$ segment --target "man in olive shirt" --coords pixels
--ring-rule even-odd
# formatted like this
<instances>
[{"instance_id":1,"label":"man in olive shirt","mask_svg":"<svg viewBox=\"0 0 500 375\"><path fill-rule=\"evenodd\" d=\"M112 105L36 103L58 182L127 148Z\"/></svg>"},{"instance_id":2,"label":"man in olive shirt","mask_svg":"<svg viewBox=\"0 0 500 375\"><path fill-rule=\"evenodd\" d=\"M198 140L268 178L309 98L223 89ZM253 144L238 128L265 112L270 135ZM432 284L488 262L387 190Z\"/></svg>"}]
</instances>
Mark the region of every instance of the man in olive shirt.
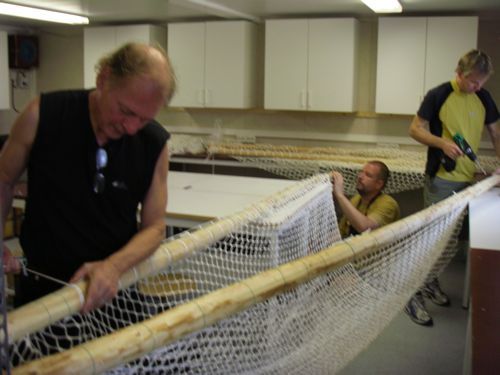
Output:
<instances>
[{"instance_id":1,"label":"man in olive shirt","mask_svg":"<svg viewBox=\"0 0 500 375\"><path fill-rule=\"evenodd\" d=\"M370 229L371 230L398 220L400 216L400 212L398 204L392 197L382 192L386 184L389 177L389 169L385 164L379 161L370 161L364 165L358 176L356 183L356 189L359 193L350 199L345 196L344 191L344 183L342 175L334 170L331 174L333 185L333 195L343 214L339 224L339 228L342 238L358 234Z\"/></svg>"}]
</instances>

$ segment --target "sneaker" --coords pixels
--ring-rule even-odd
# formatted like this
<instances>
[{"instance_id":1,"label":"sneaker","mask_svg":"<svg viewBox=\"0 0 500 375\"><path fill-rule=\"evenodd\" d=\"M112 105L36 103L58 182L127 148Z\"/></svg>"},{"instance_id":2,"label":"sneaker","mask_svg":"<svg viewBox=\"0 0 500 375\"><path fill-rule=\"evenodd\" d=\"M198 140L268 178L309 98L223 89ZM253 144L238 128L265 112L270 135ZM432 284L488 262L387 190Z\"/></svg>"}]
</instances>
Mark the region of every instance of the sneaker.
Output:
<instances>
[{"instance_id":1,"label":"sneaker","mask_svg":"<svg viewBox=\"0 0 500 375\"><path fill-rule=\"evenodd\" d=\"M440 306L446 306L450 305L450 301L448 297L440 288L439 282L437 278L430 282L425 284L421 292L434 303Z\"/></svg>"},{"instance_id":2,"label":"sneaker","mask_svg":"<svg viewBox=\"0 0 500 375\"><path fill-rule=\"evenodd\" d=\"M411 319L414 322L421 325L432 326L433 322L432 318L427 311L425 307L425 303L422 294L418 291L409 301L405 307L404 311Z\"/></svg>"}]
</instances>

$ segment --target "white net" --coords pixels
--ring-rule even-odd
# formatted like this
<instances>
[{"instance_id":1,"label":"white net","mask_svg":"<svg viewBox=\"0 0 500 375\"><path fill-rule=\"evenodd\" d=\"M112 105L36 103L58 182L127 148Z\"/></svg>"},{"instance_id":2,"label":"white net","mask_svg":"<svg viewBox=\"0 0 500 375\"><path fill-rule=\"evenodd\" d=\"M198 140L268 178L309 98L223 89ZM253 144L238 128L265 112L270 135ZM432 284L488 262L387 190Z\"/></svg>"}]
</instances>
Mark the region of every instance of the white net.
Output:
<instances>
[{"instance_id":1,"label":"white net","mask_svg":"<svg viewBox=\"0 0 500 375\"><path fill-rule=\"evenodd\" d=\"M368 148L316 147L302 147L282 145L229 143L213 143L206 148L209 155L223 155L232 157L246 165L256 167L289 179L300 180L319 173L327 173L333 170L340 172L344 177L346 194L355 194L356 176L365 163L371 160L379 160L385 163L391 172L391 176L384 190L387 193L394 193L421 188L424 184L424 174L426 158L426 152L403 150L396 148ZM496 169L498 162L495 157L479 156L479 162L486 171L490 172Z\"/></svg>"},{"instance_id":2,"label":"white net","mask_svg":"<svg viewBox=\"0 0 500 375\"><path fill-rule=\"evenodd\" d=\"M197 155L205 153L205 147L202 138L179 134L172 134L168 144L169 155Z\"/></svg>"},{"instance_id":3,"label":"white net","mask_svg":"<svg viewBox=\"0 0 500 375\"><path fill-rule=\"evenodd\" d=\"M455 252L453 242L468 201L500 180L493 177L417 214L372 232L340 241L338 232L329 179L323 174L298 183L290 189L267 200L242 220L237 214L227 220L236 224L225 234L210 234L208 244L200 246L201 251L193 252L188 243L196 241L198 233L211 231L212 224L191 232L185 232L163 244L159 251L179 242L185 245L186 255L181 258L170 252L168 265L155 275L144 278L121 291L117 299L88 315L72 314L45 326L62 310L71 310L66 299L59 298L35 301L34 305L44 304L38 311L46 311L41 328L26 335L17 333L14 324L25 318L23 325L29 325L36 315L13 311L9 320L11 339L10 356L15 372L60 373L161 374L275 374L334 373L343 367L375 338L400 310L430 272L438 273Z\"/></svg>"}]
</instances>

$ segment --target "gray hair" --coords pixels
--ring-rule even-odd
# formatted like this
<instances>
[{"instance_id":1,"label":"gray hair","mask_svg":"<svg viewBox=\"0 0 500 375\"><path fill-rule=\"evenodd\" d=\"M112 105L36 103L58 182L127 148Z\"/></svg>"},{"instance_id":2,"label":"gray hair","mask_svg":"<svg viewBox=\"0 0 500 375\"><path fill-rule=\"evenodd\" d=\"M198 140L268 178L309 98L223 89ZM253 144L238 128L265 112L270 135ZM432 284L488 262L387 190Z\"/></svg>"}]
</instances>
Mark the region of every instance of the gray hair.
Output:
<instances>
[{"instance_id":1,"label":"gray hair","mask_svg":"<svg viewBox=\"0 0 500 375\"><path fill-rule=\"evenodd\" d=\"M169 102L176 90L176 81L174 72L169 59L165 51L159 46L150 46L145 44L135 43L127 43L111 53L101 58L96 65L96 70L98 74L105 69L109 69L110 74L110 78L113 83L118 83L128 78L143 75L149 75L154 77L165 96L166 103Z\"/></svg>"}]
</instances>

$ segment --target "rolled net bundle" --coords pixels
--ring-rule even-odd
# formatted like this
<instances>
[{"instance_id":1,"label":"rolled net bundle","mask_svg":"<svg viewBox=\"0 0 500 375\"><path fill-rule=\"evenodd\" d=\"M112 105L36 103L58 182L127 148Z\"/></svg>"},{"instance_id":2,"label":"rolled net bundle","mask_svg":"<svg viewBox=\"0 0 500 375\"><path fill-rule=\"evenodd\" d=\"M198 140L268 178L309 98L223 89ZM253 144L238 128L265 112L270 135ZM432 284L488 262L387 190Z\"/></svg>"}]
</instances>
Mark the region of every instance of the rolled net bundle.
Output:
<instances>
[{"instance_id":1,"label":"rolled net bundle","mask_svg":"<svg viewBox=\"0 0 500 375\"><path fill-rule=\"evenodd\" d=\"M15 373L96 373L127 374L131 373L172 374L274 374L333 373L342 368L375 338L401 309L430 272L439 273L442 266L436 267L440 259L452 256L455 249L448 245L454 241L468 201L500 180L493 177L421 212L379 229L343 241L339 238L328 175L320 175L299 183L299 187L259 207L258 214L252 215L218 239L216 235L206 247L164 267L157 275L145 277L122 291L113 302L90 314L85 315L73 314L37 331L17 339L11 345L11 358L16 366ZM187 243L205 228L181 234L175 241Z\"/></svg>"},{"instance_id":2,"label":"rolled net bundle","mask_svg":"<svg viewBox=\"0 0 500 375\"><path fill-rule=\"evenodd\" d=\"M169 145L168 150L170 156L175 155L197 155L205 153L205 147L203 141L200 137L195 137L186 135L178 134L172 134L169 140Z\"/></svg>"}]
</instances>

